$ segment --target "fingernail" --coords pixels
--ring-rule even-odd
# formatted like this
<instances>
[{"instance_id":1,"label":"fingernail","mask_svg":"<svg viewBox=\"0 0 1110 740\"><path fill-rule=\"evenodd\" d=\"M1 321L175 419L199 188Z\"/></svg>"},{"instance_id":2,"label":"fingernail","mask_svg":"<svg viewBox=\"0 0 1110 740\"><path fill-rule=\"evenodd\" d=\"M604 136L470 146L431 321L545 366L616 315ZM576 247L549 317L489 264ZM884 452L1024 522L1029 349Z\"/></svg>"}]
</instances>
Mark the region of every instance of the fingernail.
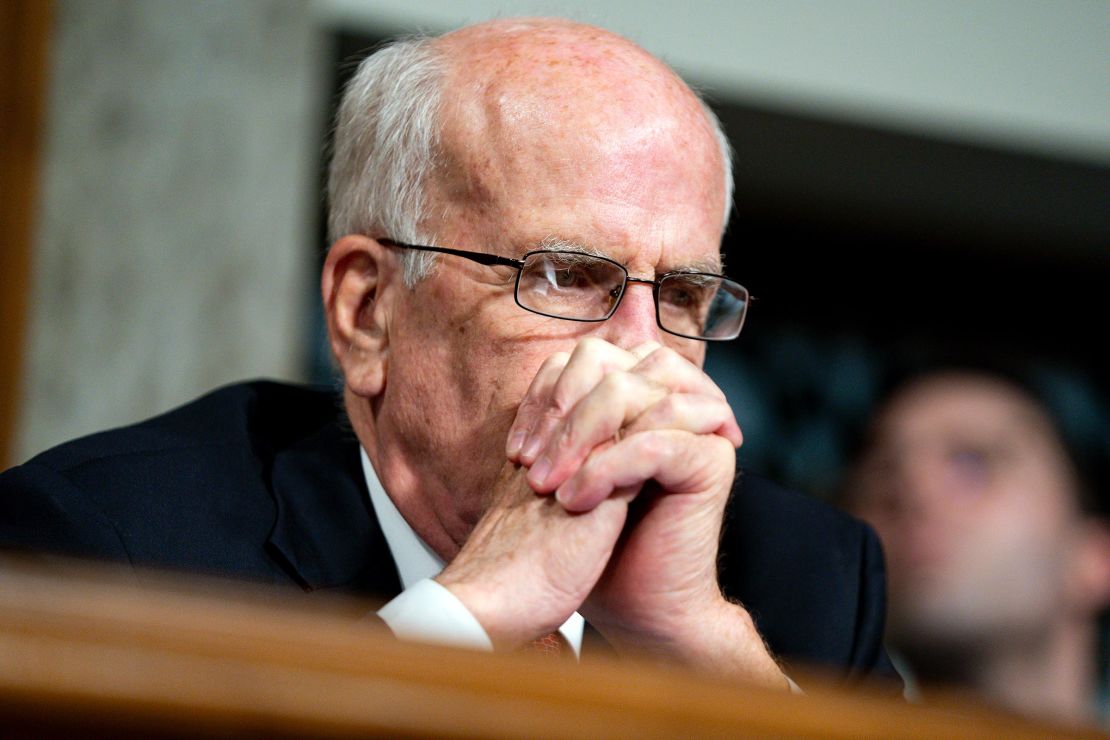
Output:
<instances>
[{"instance_id":1,"label":"fingernail","mask_svg":"<svg viewBox=\"0 0 1110 740\"><path fill-rule=\"evenodd\" d=\"M538 436L534 436L524 445L520 455L521 460L527 463L527 462L535 457L540 450L541 445L541 441Z\"/></svg>"},{"instance_id":2,"label":"fingernail","mask_svg":"<svg viewBox=\"0 0 1110 740\"><path fill-rule=\"evenodd\" d=\"M541 486L545 483L551 468L551 461L545 456L541 458L531 467L529 476L536 486Z\"/></svg>"},{"instance_id":3,"label":"fingernail","mask_svg":"<svg viewBox=\"0 0 1110 740\"><path fill-rule=\"evenodd\" d=\"M573 491L571 481L567 481L555 492L555 497L559 504L565 506L572 497Z\"/></svg>"},{"instance_id":4,"label":"fingernail","mask_svg":"<svg viewBox=\"0 0 1110 740\"><path fill-rule=\"evenodd\" d=\"M526 432L522 430L513 431L509 439L507 447L507 455L510 457L514 457L518 455L524 443L526 436Z\"/></svg>"}]
</instances>

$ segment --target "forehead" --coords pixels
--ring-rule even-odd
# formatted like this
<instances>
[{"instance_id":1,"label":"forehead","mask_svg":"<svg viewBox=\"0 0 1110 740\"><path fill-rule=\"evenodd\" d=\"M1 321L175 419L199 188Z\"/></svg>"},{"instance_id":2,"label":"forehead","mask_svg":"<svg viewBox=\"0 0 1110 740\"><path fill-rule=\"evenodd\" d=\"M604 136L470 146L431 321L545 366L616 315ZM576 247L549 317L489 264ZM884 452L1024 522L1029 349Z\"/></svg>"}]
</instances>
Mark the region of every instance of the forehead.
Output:
<instances>
[{"instance_id":1,"label":"forehead","mask_svg":"<svg viewBox=\"0 0 1110 740\"><path fill-rule=\"evenodd\" d=\"M1058 512L1073 512L1078 498L1074 468L1049 417L1033 399L1004 381L976 375L948 375L919 381L900 391L876 420L868 450L872 460L897 461L900 465L914 459L931 463L926 469L935 474L942 470L934 465L941 460L951 463L967 452L974 453L969 465L989 465L993 498L1000 505L1019 496L1028 506L1013 506L1013 518L1045 516L1047 509L1032 504L1036 500ZM887 469L864 467L865 479L879 488L863 487L862 491L889 497L910 496L909 487L895 484ZM962 468L965 475L970 469L982 473L982 468ZM1045 517L1046 526L1056 520Z\"/></svg>"},{"instance_id":2,"label":"forehead","mask_svg":"<svg viewBox=\"0 0 1110 740\"><path fill-rule=\"evenodd\" d=\"M675 267L716 257L724 208L724 164L714 133L696 98L672 74L641 51L610 43L592 45L589 40L541 45L535 39L517 40L496 54L485 48L471 66L453 66L447 88L454 90L443 110L441 145L444 163L435 187L442 224L492 246L525 251L552 237L616 258L634 268L673 263Z\"/></svg>"},{"instance_id":3,"label":"forehead","mask_svg":"<svg viewBox=\"0 0 1110 740\"><path fill-rule=\"evenodd\" d=\"M889 446L911 446L918 443L938 443L957 441L991 442L1004 440L1016 444L1057 447L1058 443L1050 421L1036 404L1021 392L1004 382L977 376L952 375L918 381L899 393L880 415L874 428L874 438L877 444Z\"/></svg>"}]
</instances>

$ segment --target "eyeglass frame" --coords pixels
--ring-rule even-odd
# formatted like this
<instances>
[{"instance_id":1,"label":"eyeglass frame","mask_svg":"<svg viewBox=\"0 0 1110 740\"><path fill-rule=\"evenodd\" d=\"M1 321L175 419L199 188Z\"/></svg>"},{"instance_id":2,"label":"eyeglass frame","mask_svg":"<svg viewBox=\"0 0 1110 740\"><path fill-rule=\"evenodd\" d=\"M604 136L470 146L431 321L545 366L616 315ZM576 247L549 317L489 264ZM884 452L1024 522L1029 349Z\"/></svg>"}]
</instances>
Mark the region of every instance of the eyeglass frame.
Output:
<instances>
[{"instance_id":1,"label":"eyeglass frame","mask_svg":"<svg viewBox=\"0 0 1110 740\"><path fill-rule=\"evenodd\" d=\"M748 304L755 299L746 288L725 275L703 272L675 270L665 273L653 280L631 276L626 266L608 257L570 250L532 250L523 255L523 259L517 259L486 253L435 246L410 244L382 236L376 240L386 246L458 256L487 266L504 266L514 268L517 272L514 288L514 301L521 308L537 315L569 321L596 323L608 320L614 315L622 300L630 282L652 285L657 327L672 335L699 341L715 342L732 341L738 337L746 321ZM582 255L607 262L619 268L625 275L620 294L605 317L593 319L575 318L546 313L522 304L519 297L520 279L527 260L532 254L561 253ZM743 311L735 334L728 337L715 337L693 336L670 330L663 326L660 314L659 297L659 288L662 281L675 275L712 277L730 282L743 290L746 296Z\"/></svg>"}]
</instances>

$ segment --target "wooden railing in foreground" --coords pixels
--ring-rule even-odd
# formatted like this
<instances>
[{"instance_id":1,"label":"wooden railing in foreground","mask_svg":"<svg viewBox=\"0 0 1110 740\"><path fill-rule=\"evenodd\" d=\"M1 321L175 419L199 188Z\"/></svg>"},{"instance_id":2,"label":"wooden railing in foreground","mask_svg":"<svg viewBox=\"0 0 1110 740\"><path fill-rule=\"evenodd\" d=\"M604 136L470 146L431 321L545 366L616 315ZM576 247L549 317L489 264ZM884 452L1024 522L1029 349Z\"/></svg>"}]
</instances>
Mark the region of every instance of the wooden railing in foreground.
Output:
<instances>
[{"instance_id":1,"label":"wooden railing in foreground","mask_svg":"<svg viewBox=\"0 0 1110 740\"><path fill-rule=\"evenodd\" d=\"M366 603L232 585L170 580L166 576L113 571L70 563L61 566L0 558L0 729L0 735L20 737L140 734L147 736L314 736L389 735L452 737L642 737L675 736L914 737L993 736L1008 737L1081 736L1063 728L1030 724L968 705L926 708L806 681L807 696L797 697L642 663L599 659L580 666L513 655L489 655L399 643L372 623L353 618L373 608Z\"/></svg>"}]
</instances>

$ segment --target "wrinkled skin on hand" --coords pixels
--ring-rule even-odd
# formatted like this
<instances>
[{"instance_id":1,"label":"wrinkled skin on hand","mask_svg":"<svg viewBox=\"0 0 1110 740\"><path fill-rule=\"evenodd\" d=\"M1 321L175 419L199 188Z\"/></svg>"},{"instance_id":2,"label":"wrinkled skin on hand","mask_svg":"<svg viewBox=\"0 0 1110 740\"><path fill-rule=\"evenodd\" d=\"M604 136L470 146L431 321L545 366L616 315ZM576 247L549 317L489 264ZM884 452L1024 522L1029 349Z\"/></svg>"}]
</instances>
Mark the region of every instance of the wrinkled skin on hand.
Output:
<instances>
[{"instance_id":1,"label":"wrinkled skin on hand","mask_svg":"<svg viewBox=\"0 0 1110 740\"><path fill-rule=\"evenodd\" d=\"M585 515L572 515L563 509L553 497L537 495L527 483L524 468L507 460L497 481L489 509L476 526L462 551L436 579L451 590L479 620L497 648L511 649L558 628L587 597L606 565L626 520L629 496L613 496Z\"/></svg>"},{"instance_id":2,"label":"wrinkled skin on hand","mask_svg":"<svg viewBox=\"0 0 1110 740\"><path fill-rule=\"evenodd\" d=\"M554 629L578 608L620 651L648 651L701 665L722 663L722 669L781 685L781 676L744 610L724 600L716 580L716 559L723 512L734 478L734 451L743 438L723 394L701 370L674 351L649 342L628 352L599 339L585 339L572 352L553 355L541 367L521 404L507 442L507 459L490 507L457 557L438 579L470 608L498 646L512 646Z\"/></svg>"}]
</instances>

